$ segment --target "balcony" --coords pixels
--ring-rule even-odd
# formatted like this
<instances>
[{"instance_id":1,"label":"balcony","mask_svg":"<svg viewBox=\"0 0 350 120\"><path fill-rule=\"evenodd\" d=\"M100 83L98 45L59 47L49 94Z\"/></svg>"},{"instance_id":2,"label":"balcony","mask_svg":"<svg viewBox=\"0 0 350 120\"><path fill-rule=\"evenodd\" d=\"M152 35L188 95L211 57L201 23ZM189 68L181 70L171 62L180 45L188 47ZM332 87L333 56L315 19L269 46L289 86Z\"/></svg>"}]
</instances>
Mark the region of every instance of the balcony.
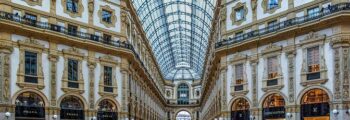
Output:
<instances>
[{"instance_id":1,"label":"balcony","mask_svg":"<svg viewBox=\"0 0 350 120\"><path fill-rule=\"evenodd\" d=\"M230 45L241 43L250 39L269 34L275 32L282 31L282 30L297 26L308 22L315 21L319 20L327 16L337 13L341 11L346 11L350 10L350 3L339 3L341 4L337 4L326 7L328 8L323 8L318 12L300 17L293 18L285 21L276 23L273 25L267 26L267 27L256 30L237 36L228 39L224 39L221 41L215 43L215 47L216 49L226 47Z\"/></svg>"}]
</instances>

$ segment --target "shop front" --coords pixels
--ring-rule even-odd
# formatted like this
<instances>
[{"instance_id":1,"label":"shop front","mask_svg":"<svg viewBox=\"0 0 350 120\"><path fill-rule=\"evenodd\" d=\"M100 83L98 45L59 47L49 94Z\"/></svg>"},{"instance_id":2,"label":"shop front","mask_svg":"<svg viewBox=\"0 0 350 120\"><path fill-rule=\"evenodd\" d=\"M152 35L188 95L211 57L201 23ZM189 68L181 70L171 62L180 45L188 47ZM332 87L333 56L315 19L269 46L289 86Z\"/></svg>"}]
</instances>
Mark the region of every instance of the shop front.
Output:
<instances>
[{"instance_id":1,"label":"shop front","mask_svg":"<svg viewBox=\"0 0 350 120\"><path fill-rule=\"evenodd\" d=\"M330 114L329 97L327 93L323 90L319 89L313 89L308 91L303 95L301 103L301 114L301 120L329 120L330 118Z\"/></svg>"},{"instance_id":2,"label":"shop front","mask_svg":"<svg viewBox=\"0 0 350 120\"><path fill-rule=\"evenodd\" d=\"M283 97L280 95L275 93L266 97L264 101L263 106L262 114L263 120L285 120L285 101Z\"/></svg>"},{"instance_id":3,"label":"shop front","mask_svg":"<svg viewBox=\"0 0 350 120\"><path fill-rule=\"evenodd\" d=\"M82 101L77 97L73 96L66 96L62 101L60 105L61 109L60 112L60 116L61 120L84 120L84 109Z\"/></svg>"},{"instance_id":4,"label":"shop front","mask_svg":"<svg viewBox=\"0 0 350 120\"><path fill-rule=\"evenodd\" d=\"M18 120L28 120L32 119L39 120L45 120L45 107L43 99L37 94L32 92L23 92L25 93L21 93L16 99L15 104L16 104L15 111L15 119Z\"/></svg>"},{"instance_id":5,"label":"shop front","mask_svg":"<svg viewBox=\"0 0 350 120\"><path fill-rule=\"evenodd\" d=\"M111 101L109 100L103 100L99 103L98 107L97 118L99 120L118 120L117 106Z\"/></svg>"},{"instance_id":6,"label":"shop front","mask_svg":"<svg viewBox=\"0 0 350 120\"><path fill-rule=\"evenodd\" d=\"M239 98L235 100L232 105L231 110L231 120L249 120L250 112L249 110L250 108L249 102L247 100L243 98Z\"/></svg>"}]
</instances>

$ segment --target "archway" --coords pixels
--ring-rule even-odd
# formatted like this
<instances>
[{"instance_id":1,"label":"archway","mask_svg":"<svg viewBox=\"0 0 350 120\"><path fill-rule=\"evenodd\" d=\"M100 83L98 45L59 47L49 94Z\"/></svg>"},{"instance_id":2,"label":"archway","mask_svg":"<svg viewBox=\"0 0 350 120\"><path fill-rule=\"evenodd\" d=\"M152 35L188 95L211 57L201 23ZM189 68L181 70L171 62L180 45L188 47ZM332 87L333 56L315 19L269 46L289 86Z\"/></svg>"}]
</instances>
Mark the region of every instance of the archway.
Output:
<instances>
[{"instance_id":1,"label":"archway","mask_svg":"<svg viewBox=\"0 0 350 120\"><path fill-rule=\"evenodd\" d=\"M178 86L177 91L177 100L178 104L189 104L189 86L187 84L183 83L182 83Z\"/></svg>"},{"instance_id":2,"label":"archway","mask_svg":"<svg viewBox=\"0 0 350 120\"><path fill-rule=\"evenodd\" d=\"M176 116L176 120L191 120L191 116L189 112L185 111L182 111L178 112Z\"/></svg>"},{"instance_id":3,"label":"archway","mask_svg":"<svg viewBox=\"0 0 350 120\"><path fill-rule=\"evenodd\" d=\"M237 98L239 99L236 99L233 103L231 107L231 120L249 120L250 113L249 109L250 107L249 103L246 99L242 98Z\"/></svg>"},{"instance_id":4,"label":"archway","mask_svg":"<svg viewBox=\"0 0 350 120\"><path fill-rule=\"evenodd\" d=\"M330 118L329 98L328 94L324 90L316 88L317 89L312 89L306 92L303 96L301 100L301 120L321 120L319 119L325 120L329 120Z\"/></svg>"},{"instance_id":5,"label":"archway","mask_svg":"<svg viewBox=\"0 0 350 120\"><path fill-rule=\"evenodd\" d=\"M118 115L117 110L118 112L116 104L114 104L111 100L105 99L100 102L99 102L98 106L97 119L100 120L118 120Z\"/></svg>"},{"instance_id":6,"label":"archway","mask_svg":"<svg viewBox=\"0 0 350 120\"><path fill-rule=\"evenodd\" d=\"M263 109L262 113L263 117L263 120L284 120L285 118L285 102L284 98L280 94L274 93L266 97L263 103Z\"/></svg>"},{"instance_id":7,"label":"archway","mask_svg":"<svg viewBox=\"0 0 350 120\"><path fill-rule=\"evenodd\" d=\"M63 120L67 119L72 120L83 120L84 118L84 105L81 100L77 97L72 95L68 96L67 96L61 101L60 108L61 106L60 114L60 118Z\"/></svg>"},{"instance_id":8,"label":"archway","mask_svg":"<svg viewBox=\"0 0 350 120\"><path fill-rule=\"evenodd\" d=\"M15 101L16 106L15 111L15 116L16 120L26 120L30 119L43 120L45 119L45 105L42 97L37 94L33 92L22 92L24 93L19 94Z\"/></svg>"}]
</instances>

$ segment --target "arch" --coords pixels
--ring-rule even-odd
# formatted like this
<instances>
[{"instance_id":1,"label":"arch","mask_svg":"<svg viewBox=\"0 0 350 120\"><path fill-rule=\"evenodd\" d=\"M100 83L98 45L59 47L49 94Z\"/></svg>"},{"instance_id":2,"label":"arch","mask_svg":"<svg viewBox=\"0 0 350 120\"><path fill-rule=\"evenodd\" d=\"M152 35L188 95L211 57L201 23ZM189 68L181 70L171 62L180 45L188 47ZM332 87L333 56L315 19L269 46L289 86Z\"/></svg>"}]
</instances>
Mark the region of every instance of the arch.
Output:
<instances>
[{"instance_id":1,"label":"arch","mask_svg":"<svg viewBox=\"0 0 350 120\"><path fill-rule=\"evenodd\" d=\"M180 110L182 111L178 111L175 115L175 119L178 120L191 120L192 118L192 117L191 113L185 110Z\"/></svg>"},{"instance_id":2,"label":"arch","mask_svg":"<svg viewBox=\"0 0 350 120\"><path fill-rule=\"evenodd\" d=\"M333 101L333 95L331 91L327 88L323 86L319 86L313 85L315 86L310 86L305 88L299 92L297 99L297 100L296 104L299 105L301 105L301 101L304 94L310 90L315 89L320 89L326 92L329 98L329 101Z\"/></svg>"},{"instance_id":3,"label":"arch","mask_svg":"<svg viewBox=\"0 0 350 120\"><path fill-rule=\"evenodd\" d=\"M96 101L95 107L97 110L99 106L98 106L101 101L106 100L110 100L112 102L116 105L118 113L121 109L121 106L118 101L117 102L114 98L108 97L102 97Z\"/></svg>"},{"instance_id":4,"label":"arch","mask_svg":"<svg viewBox=\"0 0 350 120\"><path fill-rule=\"evenodd\" d=\"M229 105L232 106L233 102L236 100L241 98L247 100L250 106L251 109L252 107L252 101L247 97L243 95L237 95L239 96L235 96L235 98L233 98L229 101ZM227 107L228 109L229 112L231 109L231 107Z\"/></svg>"},{"instance_id":5,"label":"arch","mask_svg":"<svg viewBox=\"0 0 350 120\"><path fill-rule=\"evenodd\" d=\"M69 96L67 96L63 98L59 105L60 105L61 110L63 106L64 107L68 107L67 109L72 109L70 108L74 109L78 109L82 110L86 109L84 106L84 104L82 100L79 100L81 99L75 96L71 95ZM64 104L66 103L70 103L72 100L72 103L80 103L78 104L67 104L67 106Z\"/></svg>"},{"instance_id":6,"label":"arch","mask_svg":"<svg viewBox=\"0 0 350 120\"><path fill-rule=\"evenodd\" d=\"M281 119L285 118L285 114L286 110L285 108L286 102L286 97L281 94L277 93L269 93L271 94L266 94L266 95L262 101L261 105L262 107L262 114L263 120L270 119Z\"/></svg>"},{"instance_id":7,"label":"arch","mask_svg":"<svg viewBox=\"0 0 350 120\"><path fill-rule=\"evenodd\" d=\"M263 103L266 98L267 97L272 94L277 94L281 95L284 99L286 101L288 97L286 95L279 91L275 90L276 91L271 91L264 94L259 101L259 106L262 107L263 107ZM287 101L286 104L288 103Z\"/></svg>"},{"instance_id":8,"label":"arch","mask_svg":"<svg viewBox=\"0 0 350 120\"><path fill-rule=\"evenodd\" d=\"M239 98L235 99L231 105L231 111L240 110L249 110L251 106L248 100L247 100L243 98ZM234 106L239 103L244 103L242 104L241 104L243 108L233 108L237 106Z\"/></svg>"},{"instance_id":9,"label":"arch","mask_svg":"<svg viewBox=\"0 0 350 120\"><path fill-rule=\"evenodd\" d=\"M232 103L230 107L231 115L231 119L235 119L239 120L243 119L246 120L244 119L249 119L250 115L250 109L252 105L250 104L248 100L242 97L238 98L236 98Z\"/></svg>"},{"instance_id":10,"label":"arch","mask_svg":"<svg viewBox=\"0 0 350 120\"><path fill-rule=\"evenodd\" d=\"M78 98L79 98L79 101L80 99L83 105L84 110L87 109L88 109L88 105L84 97L80 95L72 93L67 93L69 94L65 94L60 97L57 102L59 106L60 104L64 98L70 96L74 96Z\"/></svg>"},{"instance_id":11,"label":"arch","mask_svg":"<svg viewBox=\"0 0 350 120\"><path fill-rule=\"evenodd\" d=\"M45 105L48 106L45 103L44 98L37 93L35 92L27 91L23 91L25 92L20 92L15 99L15 103L16 107L15 108L15 118L19 120L33 119L44 120L45 118Z\"/></svg>"},{"instance_id":12,"label":"arch","mask_svg":"<svg viewBox=\"0 0 350 120\"><path fill-rule=\"evenodd\" d=\"M325 90L318 88L313 88L304 92L304 93L301 98L301 101L298 102L302 105L300 105L300 116L301 120L302 120L305 118L312 118L316 117L319 119L329 119L330 117L330 98L328 94Z\"/></svg>"},{"instance_id":13,"label":"arch","mask_svg":"<svg viewBox=\"0 0 350 120\"><path fill-rule=\"evenodd\" d=\"M118 108L117 104L113 100L106 98L108 99L100 99L102 100L97 103L98 108L97 106L97 119L106 120L117 120L118 118L118 110L121 108Z\"/></svg>"},{"instance_id":14,"label":"arch","mask_svg":"<svg viewBox=\"0 0 350 120\"><path fill-rule=\"evenodd\" d=\"M61 96L59 104L60 110L60 119L84 119L85 117L85 111L88 107L84 99L81 95L70 94L66 94L68 95Z\"/></svg>"},{"instance_id":15,"label":"arch","mask_svg":"<svg viewBox=\"0 0 350 120\"><path fill-rule=\"evenodd\" d=\"M16 100L19 95L25 92L32 92L38 95L43 99L45 107L48 107L49 106L49 102L45 95L40 91L35 89L23 89L18 91L13 95L11 103L14 104L16 104Z\"/></svg>"}]
</instances>

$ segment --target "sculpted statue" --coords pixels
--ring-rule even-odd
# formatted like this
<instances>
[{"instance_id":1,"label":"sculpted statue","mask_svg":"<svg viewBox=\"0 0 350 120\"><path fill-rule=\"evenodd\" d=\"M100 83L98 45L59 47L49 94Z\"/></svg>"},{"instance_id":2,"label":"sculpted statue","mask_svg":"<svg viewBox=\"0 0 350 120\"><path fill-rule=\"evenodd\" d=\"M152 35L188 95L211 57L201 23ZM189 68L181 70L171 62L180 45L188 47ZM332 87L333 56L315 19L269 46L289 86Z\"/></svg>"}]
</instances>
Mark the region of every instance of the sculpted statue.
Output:
<instances>
[{"instance_id":1,"label":"sculpted statue","mask_svg":"<svg viewBox=\"0 0 350 120\"><path fill-rule=\"evenodd\" d=\"M257 0L251 0L251 4L252 10L255 10L257 6Z\"/></svg>"},{"instance_id":2,"label":"sculpted statue","mask_svg":"<svg viewBox=\"0 0 350 120\"><path fill-rule=\"evenodd\" d=\"M88 5L88 9L91 15L92 15L92 14L94 10L94 0L89 0Z\"/></svg>"}]
</instances>

